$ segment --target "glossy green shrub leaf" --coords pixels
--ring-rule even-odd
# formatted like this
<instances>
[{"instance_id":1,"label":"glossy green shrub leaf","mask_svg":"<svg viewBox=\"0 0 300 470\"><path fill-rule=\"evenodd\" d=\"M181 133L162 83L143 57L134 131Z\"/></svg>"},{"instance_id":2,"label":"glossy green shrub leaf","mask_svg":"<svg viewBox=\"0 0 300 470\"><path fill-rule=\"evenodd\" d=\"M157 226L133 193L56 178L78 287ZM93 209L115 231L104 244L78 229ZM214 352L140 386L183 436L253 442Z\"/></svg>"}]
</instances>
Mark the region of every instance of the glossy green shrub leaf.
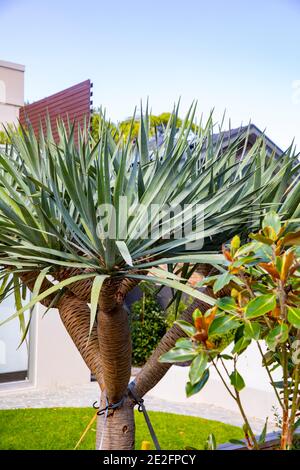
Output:
<instances>
[{"instance_id":1,"label":"glossy green shrub leaf","mask_svg":"<svg viewBox=\"0 0 300 470\"><path fill-rule=\"evenodd\" d=\"M242 390L245 386L245 383L243 377L239 374L240 373L236 370L232 372L230 376L230 381L232 385L238 392Z\"/></svg>"},{"instance_id":2,"label":"glossy green shrub leaf","mask_svg":"<svg viewBox=\"0 0 300 470\"><path fill-rule=\"evenodd\" d=\"M273 310L276 306L276 296L273 294L266 294L255 298L250 301L247 305L245 311L245 318L250 319L259 317Z\"/></svg>"},{"instance_id":3,"label":"glossy green shrub leaf","mask_svg":"<svg viewBox=\"0 0 300 470\"><path fill-rule=\"evenodd\" d=\"M131 312L130 325L132 341L132 361L134 366L141 366L146 362L161 339L167 331L167 324L163 310L157 301L154 295L150 293L144 293L143 297L131 305Z\"/></svg>"},{"instance_id":4,"label":"glossy green shrub leaf","mask_svg":"<svg viewBox=\"0 0 300 470\"><path fill-rule=\"evenodd\" d=\"M219 317L215 319L214 319L209 328L209 336L217 335L221 335L228 332L228 331L233 330L239 328L240 324L239 321L237 321L235 317L227 315Z\"/></svg>"},{"instance_id":5,"label":"glossy green shrub leaf","mask_svg":"<svg viewBox=\"0 0 300 470\"><path fill-rule=\"evenodd\" d=\"M197 353L183 348L174 348L169 351L161 356L160 355L159 362L166 363L181 362L185 362L189 361L193 359L197 356Z\"/></svg>"},{"instance_id":6,"label":"glossy green shrub leaf","mask_svg":"<svg viewBox=\"0 0 300 470\"><path fill-rule=\"evenodd\" d=\"M197 331L195 327L191 324L183 320L178 320L174 323L177 324L181 328L186 335L191 337L191 336L195 335Z\"/></svg>"},{"instance_id":7,"label":"glossy green shrub leaf","mask_svg":"<svg viewBox=\"0 0 300 470\"><path fill-rule=\"evenodd\" d=\"M227 285L228 285L231 280L233 276L228 272L226 270L226 272L219 276L215 283L214 284L213 288L213 292L216 293L220 291L222 289Z\"/></svg>"},{"instance_id":8,"label":"glossy green shrub leaf","mask_svg":"<svg viewBox=\"0 0 300 470\"><path fill-rule=\"evenodd\" d=\"M246 338L243 336L237 341L232 351L232 354L239 353L243 352L249 346L251 342L251 339Z\"/></svg>"},{"instance_id":9,"label":"glossy green shrub leaf","mask_svg":"<svg viewBox=\"0 0 300 470\"><path fill-rule=\"evenodd\" d=\"M253 339L257 341L260 338L261 330L260 324L257 322L247 322L245 325L244 330L244 334L246 338L248 338Z\"/></svg>"},{"instance_id":10,"label":"glossy green shrub leaf","mask_svg":"<svg viewBox=\"0 0 300 470\"><path fill-rule=\"evenodd\" d=\"M237 306L235 301L234 298L227 296L226 297L222 297L217 300L216 305L219 309L229 312L234 312Z\"/></svg>"},{"instance_id":11,"label":"glossy green shrub leaf","mask_svg":"<svg viewBox=\"0 0 300 470\"><path fill-rule=\"evenodd\" d=\"M274 211L270 211L264 218L262 223L262 227L264 228L268 227L272 227L276 234L278 234L281 228L281 221L279 215Z\"/></svg>"},{"instance_id":12,"label":"glossy green shrub leaf","mask_svg":"<svg viewBox=\"0 0 300 470\"><path fill-rule=\"evenodd\" d=\"M289 306L287 307L288 311L288 320L295 328L300 329L300 308L298 308Z\"/></svg>"},{"instance_id":13,"label":"glossy green shrub leaf","mask_svg":"<svg viewBox=\"0 0 300 470\"><path fill-rule=\"evenodd\" d=\"M209 378L209 369L206 369L203 374L200 380L194 385L191 384L191 382L187 382L186 387L186 396L189 397L201 391L207 382Z\"/></svg>"},{"instance_id":14,"label":"glossy green shrub leaf","mask_svg":"<svg viewBox=\"0 0 300 470\"><path fill-rule=\"evenodd\" d=\"M176 341L176 347L178 348L187 349L191 349L193 348L193 344L191 339L187 338L181 338Z\"/></svg>"},{"instance_id":15,"label":"glossy green shrub leaf","mask_svg":"<svg viewBox=\"0 0 300 470\"><path fill-rule=\"evenodd\" d=\"M199 382L207 366L207 362L208 360L207 355L205 352L201 352L195 359L193 359L189 372L189 377L191 385L194 385Z\"/></svg>"},{"instance_id":16,"label":"glossy green shrub leaf","mask_svg":"<svg viewBox=\"0 0 300 470\"><path fill-rule=\"evenodd\" d=\"M280 344L286 342L288 338L288 325L287 325L283 323L281 324L280 324L270 331L266 338L266 342L268 346L271 350L274 350L278 344Z\"/></svg>"}]
</instances>

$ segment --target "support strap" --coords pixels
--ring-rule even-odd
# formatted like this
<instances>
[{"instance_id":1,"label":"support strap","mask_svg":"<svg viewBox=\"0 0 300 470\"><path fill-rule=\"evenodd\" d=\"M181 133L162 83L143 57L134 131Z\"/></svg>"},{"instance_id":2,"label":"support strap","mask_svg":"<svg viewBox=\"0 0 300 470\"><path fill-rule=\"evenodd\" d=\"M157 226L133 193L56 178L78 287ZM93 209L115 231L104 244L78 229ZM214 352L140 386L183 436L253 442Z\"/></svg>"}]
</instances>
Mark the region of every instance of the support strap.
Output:
<instances>
[{"instance_id":1,"label":"support strap","mask_svg":"<svg viewBox=\"0 0 300 470\"><path fill-rule=\"evenodd\" d=\"M99 416L106 413L107 411L107 414L109 410L113 410L119 408L123 405L124 400L124 396L119 402L110 404L106 397L106 405L104 408L100 409L99 408L97 405L97 401L96 400L93 404L93 408L95 409L98 409L97 415Z\"/></svg>"},{"instance_id":2,"label":"support strap","mask_svg":"<svg viewBox=\"0 0 300 470\"><path fill-rule=\"evenodd\" d=\"M143 399L138 397L137 396L134 392L134 382L131 382L128 387L129 391L135 402L138 406L138 411L143 413L145 420L147 425L156 450L161 450L158 440L151 422L148 414L145 407Z\"/></svg>"}]
</instances>

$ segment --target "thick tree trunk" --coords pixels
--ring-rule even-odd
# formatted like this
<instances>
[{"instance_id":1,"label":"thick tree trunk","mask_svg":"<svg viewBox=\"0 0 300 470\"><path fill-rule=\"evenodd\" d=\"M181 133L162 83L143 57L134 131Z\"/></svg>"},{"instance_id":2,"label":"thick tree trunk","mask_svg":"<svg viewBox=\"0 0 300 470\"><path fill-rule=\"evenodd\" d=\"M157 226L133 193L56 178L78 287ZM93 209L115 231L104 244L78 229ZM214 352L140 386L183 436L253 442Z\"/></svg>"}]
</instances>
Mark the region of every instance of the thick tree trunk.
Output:
<instances>
[{"instance_id":1,"label":"thick tree trunk","mask_svg":"<svg viewBox=\"0 0 300 470\"><path fill-rule=\"evenodd\" d=\"M125 396L123 405L119 408L108 412L108 416L106 418L105 414L98 416L97 421L96 448L98 450L133 450L135 446L135 433L134 410L134 402L127 396ZM106 397L105 393L102 393L100 405L103 409L106 405Z\"/></svg>"},{"instance_id":2,"label":"thick tree trunk","mask_svg":"<svg viewBox=\"0 0 300 470\"><path fill-rule=\"evenodd\" d=\"M103 435L103 441L100 447L104 450L122 449L123 450L131 450L134 445L134 430L133 403L128 396L127 389L131 373L131 363L132 353L130 332L128 314L123 307L123 297L115 295L119 290L119 286L117 282L112 279L108 279L104 284L101 290L97 320L97 327L100 355L101 367L103 372L104 390L101 399L101 408L105 408L106 404L117 407L108 410L108 415L105 419L105 414L100 416L98 420L98 434ZM98 435L97 442L98 449L100 444Z\"/></svg>"},{"instance_id":3,"label":"thick tree trunk","mask_svg":"<svg viewBox=\"0 0 300 470\"><path fill-rule=\"evenodd\" d=\"M122 306L117 305L112 311L108 312L100 308L98 314L98 322L97 326L101 366L102 366L103 376L107 398L111 404L119 402L125 395L130 378L131 372L131 358L132 354L128 315Z\"/></svg>"}]
</instances>

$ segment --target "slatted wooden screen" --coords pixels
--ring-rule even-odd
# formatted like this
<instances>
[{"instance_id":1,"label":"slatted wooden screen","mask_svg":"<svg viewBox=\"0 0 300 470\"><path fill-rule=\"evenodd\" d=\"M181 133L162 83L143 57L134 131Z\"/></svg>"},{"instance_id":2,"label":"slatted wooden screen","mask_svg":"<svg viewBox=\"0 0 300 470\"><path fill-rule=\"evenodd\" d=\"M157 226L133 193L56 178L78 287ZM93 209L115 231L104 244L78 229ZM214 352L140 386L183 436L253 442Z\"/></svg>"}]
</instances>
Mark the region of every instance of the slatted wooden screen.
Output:
<instances>
[{"instance_id":1,"label":"slatted wooden screen","mask_svg":"<svg viewBox=\"0 0 300 470\"><path fill-rule=\"evenodd\" d=\"M48 114L51 124L53 135L57 142L58 136L56 122L59 117L66 123L69 117L70 123L74 121L82 127L90 125L90 120L92 101L91 99L92 95L91 89L93 85L89 79L78 84L28 105L23 106L20 110L19 118L22 125L26 127L30 121L37 136L38 135L41 122L45 132L46 120Z\"/></svg>"}]
</instances>

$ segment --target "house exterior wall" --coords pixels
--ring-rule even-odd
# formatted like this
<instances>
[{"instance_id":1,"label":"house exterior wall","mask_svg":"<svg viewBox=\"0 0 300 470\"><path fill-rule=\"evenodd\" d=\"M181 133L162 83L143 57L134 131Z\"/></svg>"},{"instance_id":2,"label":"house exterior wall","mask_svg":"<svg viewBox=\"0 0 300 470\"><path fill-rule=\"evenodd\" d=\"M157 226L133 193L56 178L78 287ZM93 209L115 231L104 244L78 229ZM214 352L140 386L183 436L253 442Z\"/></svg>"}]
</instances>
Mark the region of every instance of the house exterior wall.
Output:
<instances>
[{"instance_id":1,"label":"house exterior wall","mask_svg":"<svg viewBox=\"0 0 300 470\"><path fill-rule=\"evenodd\" d=\"M25 67L22 65L4 61L0 61L0 131L3 125L12 124L18 124L19 110L24 104L24 75Z\"/></svg>"},{"instance_id":2,"label":"house exterior wall","mask_svg":"<svg viewBox=\"0 0 300 470\"><path fill-rule=\"evenodd\" d=\"M214 369L210 367L210 379L200 393L187 398L185 392L185 385L188 380L189 367L172 366L165 376L150 393L154 397L179 403L199 403L212 405L238 412L236 403L228 393ZM254 344L239 358L238 369L246 382L246 388L241 391L241 399L246 412L249 417L259 418L265 420L268 415L270 417L270 421L274 421L274 407L278 409L278 402L271 386L266 372L261 365L261 358ZM275 380L279 380L280 375L280 371L274 374Z\"/></svg>"},{"instance_id":3,"label":"house exterior wall","mask_svg":"<svg viewBox=\"0 0 300 470\"><path fill-rule=\"evenodd\" d=\"M0 371L6 372L11 370L24 369L27 365L28 359L28 376L26 380L0 383L0 402L2 393L12 392L28 388L54 390L58 388L90 383L91 375L89 370L85 364L62 323L57 309L51 309L44 315L46 309L39 303L34 309L29 334L29 347L28 356L24 349L25 344L20 356L20 350L17 350L20 339L20 332L18 327L16 328L9 322L8 324L13 333L9 336L2 330L3 340L0 334ZM14 312L13 299L5 305L9 308L9 315Z\"/></svg>"},{"instance_id":4,"label":"house exterior wall","mask_svg":"<svg viewBox=\"0 0 300 470\"><path fill-rule=\"evenodd\" d=\"M63 386L68 386L89 383L91 378L90 372L80 355L62 323L57 309L51 309L43 316L46 309L39 304L36 308L34 324L31 333L33 350L31 350L29 364L31 376L29 377L36 388L40 389L45 388L51 389Z\"/></svg>"}]
</instances>

